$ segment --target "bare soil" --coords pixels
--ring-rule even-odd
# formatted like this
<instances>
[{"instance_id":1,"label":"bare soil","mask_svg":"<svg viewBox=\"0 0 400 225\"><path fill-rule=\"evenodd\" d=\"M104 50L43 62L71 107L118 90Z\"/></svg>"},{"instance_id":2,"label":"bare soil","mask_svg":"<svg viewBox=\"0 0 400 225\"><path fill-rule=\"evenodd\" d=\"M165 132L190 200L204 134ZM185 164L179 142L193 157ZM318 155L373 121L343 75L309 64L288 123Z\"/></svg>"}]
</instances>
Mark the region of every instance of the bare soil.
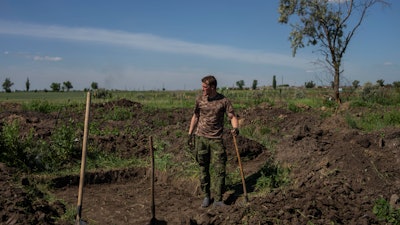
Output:
<instances>
[{"instance_id":1,"label":"bare soil","mask_svg":"<svg viewBox=\"0 0 400 225\"><path fill-rule=\"evenodd\" d=\"M245 203L241 183L228 186L224 197L227 207L217 208L212 206L205 208L199 207L202 200L198 180L179 175L180 170L155 171L154 207L155 219L151 216L151 168L133 168L117 170L106 170L99 168L95 171L86 171L84 189L82 219L89 224L203 224L355 224L387 224L378 220L372 211L375 201L381 197L391 201L392 207L397 207L400 193L400 129L395 127L369 133L349 128L344 119L345 113L360 113L355 110L348 109L326 117L324 110L308 108L301 112L294 113L288 110L285 103L273 105L261 104L256 107L238 111L241 127L257 124L257 129L269 128L270 132L264 137L274 143L273 148L269 149L253 140L239 136L238 143L245 175L249 201ZM164 143L164 151L172 154L175 162L183 167L192 159L187 151L186 135L192 110L182 109L150 111L144 110L140 104L124 99L102 104L91 104L91 123L97 122L101 129L118 130L114 135L89 135L89 144L123 157L149 158L149 137ZM68 207L75 207L77 202L79 175L52 178L53 185L51 191L59 201L49 201L32 182L33 175L21 174L13 168L0 164L0 224L57 224L55 218L62 216ZM20 120L22 132L21 136L33 129L38 138L47 139L56 127L71 120L84 123L84 109L80 110L66 108L56 113L45 114L23 110L19 104L0 103L0 129L4 122ZM269 193L259 194L255 191L256 181L267 162L291 169L289 185L273 189ZM129 109L133 115L132 119L121 121L104 120L102 116L105 112L112 110L117 106ZM224 138L228 152L228 173L237 170L237 158L231 136L226 132ZM141 131L134 134L125 132L127 127ZM74 224L74 221L65 221L58 224Z\"/></svg>"}]
</instances>

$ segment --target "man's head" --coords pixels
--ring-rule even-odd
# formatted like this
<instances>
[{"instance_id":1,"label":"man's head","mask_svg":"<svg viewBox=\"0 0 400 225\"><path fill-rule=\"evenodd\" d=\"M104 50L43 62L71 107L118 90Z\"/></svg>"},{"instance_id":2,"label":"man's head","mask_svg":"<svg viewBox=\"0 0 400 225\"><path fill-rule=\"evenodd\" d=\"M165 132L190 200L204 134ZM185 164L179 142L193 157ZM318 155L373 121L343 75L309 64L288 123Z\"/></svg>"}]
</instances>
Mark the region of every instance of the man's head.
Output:
<instances>
[{"instance_id":1,"label":"man's head","mask_svg":"<svg viewBox=\"0 0 400 225\"><path fill-rule=\"evenodd\" d=\"M202 81L202 91L204 96L211 96L211 97L215 95L216 94L217 82L216 78L215 77L211 75L206 75L208 76L203 77L201 81Z\"/></svg>"}]
</instances>

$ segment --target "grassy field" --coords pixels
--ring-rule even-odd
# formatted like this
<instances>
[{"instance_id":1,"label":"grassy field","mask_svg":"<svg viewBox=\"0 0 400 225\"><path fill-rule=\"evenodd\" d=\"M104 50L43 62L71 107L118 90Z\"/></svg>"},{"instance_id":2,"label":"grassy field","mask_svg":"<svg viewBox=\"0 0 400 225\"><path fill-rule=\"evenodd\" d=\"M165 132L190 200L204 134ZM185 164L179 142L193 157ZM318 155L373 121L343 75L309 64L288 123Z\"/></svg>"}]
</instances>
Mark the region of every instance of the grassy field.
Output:
<instances>
[{"instance_id":1,"label":"grassy field","mask_svg":"<svg viewBox=\"0 0 400 225\"><path fill-rule=\"evenodd\" d=\"M195 91L121 91L109 91L111 97L103 98L92 98L92 102L95 103L110 101L122 98L137 102L154 107L183 107L187 106L187 102L193 103L194 96L199 92ZM86 100L86 96L87 92L81 91L72 91L68 92L14 92L10 93L0 92L0 102L11 102L15 103L28 104L32 102L43 101L53 104L84 104Z\"/></svg>"},{"instance_id":2,"label":"grassy field","mask_svg":"<svg viewBox=\"0 0 400 225\"><path fill-rule=\"evenodd\" d=\"M275 89L270 88L259 90L236 90L222 89L218 90L232 100L236 108L243 108L258 104L262 102L267 102L272 103L276 101L289 101L308 98L313 100L305 101L311 103L321 102L325 96L329 95L331 91L326 89L307 89L289 88ZM126 99L140 103L151 108L185 108L193 106L196 95L200 94L200 90L193 90L191 91L106 91L110 94L105 98L92 98L92 102L96 103L110 101L120 99ZM56 92L14 92L8 93L4 92L0 92L0 102L11 102L15 103L28 104L32 102L46 102L50 104L66 105L71 104L84 104L86 100L86 92L82 91Z\"/></svg>"},{"instance_id":3,"label":"grassy field","mask_svg":"<svg viewBox=\"0 0 400 225\"><path fill-rule=\"evenodd\" d=\"M354 89L344 89L341 94L342 102L348 104L348 110L353 109L363 109L364 113L369 112L360 119L349 112L346 118L350 126L370 131L371 130L378 129L393 124L400 124L400 90L394 88L392 89L376 86ZM219 92L231 99L235 108L239 110L244 109L266 103L270 105L281 104L285 105L290 110L294 112L303 111L305 106L317 109L323 107L327 108L329 113L335 112L338 106L336 102L332 99L332 90L324 88L313 88L309 89L292 87L285 87L276 89L268 88L256 90L242 90L220 89ZM142 104L146 110L159 109L190 108L194 107L195 97L200 94L200 90L184 91L111 91L105 90L106 94L105 97L99 98L93 92L92 103L99 103L118 100L119 99L125 99ZM72 91L68 92L14 92L10 93L0 92L0 102L5 102L20 103L25 109L44 112L56 111L63 107L75 106L84 107L86 99L87 92L81 91Z\"/></svg>"}]
</instances>

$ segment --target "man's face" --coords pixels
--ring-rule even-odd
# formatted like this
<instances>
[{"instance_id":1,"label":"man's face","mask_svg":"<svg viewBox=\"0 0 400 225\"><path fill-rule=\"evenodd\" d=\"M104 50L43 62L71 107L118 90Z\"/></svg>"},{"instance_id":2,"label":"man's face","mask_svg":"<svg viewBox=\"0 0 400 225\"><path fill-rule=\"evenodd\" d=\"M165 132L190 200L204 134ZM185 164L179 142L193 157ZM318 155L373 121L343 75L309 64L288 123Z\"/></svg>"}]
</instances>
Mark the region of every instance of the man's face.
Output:
<instances>
[{"instance_id":1,"label":"man's face","mask_svg":"<svg viewBox=\"0 0 400 225\"><path fill-rule=\"evenodd\" d=\"M202 83L202 90L203 96L208 96L211 92L211 86L205 83Z\"/></svg>"}]
</instances>

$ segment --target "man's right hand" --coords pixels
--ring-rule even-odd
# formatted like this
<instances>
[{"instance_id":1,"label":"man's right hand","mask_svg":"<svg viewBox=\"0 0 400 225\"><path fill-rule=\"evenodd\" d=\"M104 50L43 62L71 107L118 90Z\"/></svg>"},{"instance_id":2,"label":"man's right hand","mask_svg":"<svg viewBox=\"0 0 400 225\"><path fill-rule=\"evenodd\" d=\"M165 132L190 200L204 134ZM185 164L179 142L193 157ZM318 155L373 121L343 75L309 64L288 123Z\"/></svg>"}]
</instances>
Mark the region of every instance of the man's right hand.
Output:
<instances>
[{"instance_id":1,"label":"man's right hand","mask_svg":"<svg viewBox=\"0 0 400 225\"><path fill-rule=\"evenodd\" d=\"M194 135L193 134L189 134L188 137L187 143L190 149L191 147L191 150L194 146Z\"/></svg>"}]
</instances>

